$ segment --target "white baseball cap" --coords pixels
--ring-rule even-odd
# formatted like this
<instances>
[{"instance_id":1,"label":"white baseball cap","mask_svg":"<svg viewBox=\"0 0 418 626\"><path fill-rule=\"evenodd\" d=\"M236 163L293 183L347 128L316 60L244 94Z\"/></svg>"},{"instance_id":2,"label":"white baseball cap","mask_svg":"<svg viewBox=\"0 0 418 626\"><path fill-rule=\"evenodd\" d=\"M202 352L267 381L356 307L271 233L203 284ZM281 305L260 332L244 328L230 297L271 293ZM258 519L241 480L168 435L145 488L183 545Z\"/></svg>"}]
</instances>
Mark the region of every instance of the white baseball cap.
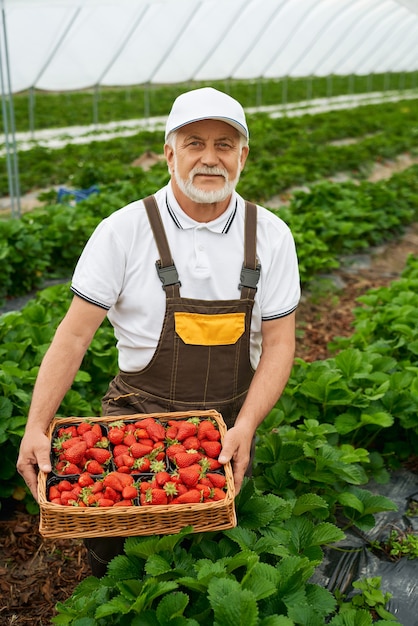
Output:
<instances>
[{"instance_id":1,"label":"white baseball cap","mask_svg":"<svg viewBox=\"0 0 418 626\"><path fill-rule=\"evenodd\" d=\"M224 121L235 128L248 139L249 134L244 111L240 103L230 96L211 87L205 87L184 93L177 97L173 104L166 123L165 140L170 133L190 123L206 119L211 119Z\"/></svg>"}]
</instances>

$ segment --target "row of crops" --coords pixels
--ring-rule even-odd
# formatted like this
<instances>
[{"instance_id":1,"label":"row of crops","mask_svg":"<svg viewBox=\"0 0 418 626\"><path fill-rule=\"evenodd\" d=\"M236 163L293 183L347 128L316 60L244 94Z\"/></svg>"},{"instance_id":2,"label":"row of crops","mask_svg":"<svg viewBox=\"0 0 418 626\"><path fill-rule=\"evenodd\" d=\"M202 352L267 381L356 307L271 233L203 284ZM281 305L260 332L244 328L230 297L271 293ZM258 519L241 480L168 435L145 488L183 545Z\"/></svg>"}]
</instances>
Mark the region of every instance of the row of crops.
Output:
<instances>
[{"instance_id":1,"label":"row of crops","mask_svg":"<svg viewBox=\"0 0 418 626\"><path fill-rule=\"evenodd\" d=\"M237 499L238 527L222 533L191 534L189 530L170 537L129 538L124 555L113 561L105 580L86 579L58 610L56 624L174 624L184 625L309 626L361 626L399 623L385 608L388 598L376 580L361 581L358 596L347 598L310 582L327 546L339 541L350 527L365 532L374 526L378 513L395 509L389 498L372 494L367 488L370 480L382 483L416 452L418 440L418 261L411 257L400 281L364 295L356 313L353 336L334 341L335 357L310 363L297 359L284 395L259 429L253 479L247 482ZM338 257L390 240L418 218L418 167L413 167L385 182L371 184L364 179L374 161L417 150L418 110L415 101L291 119L272 119L260 114L249 119L252 132L250 161L239 185L241 194L268 206L268 198L284 192L291 185L310 184L310 191L296 191L278 214L291 226L297 243L303 287L308 288L315 277L338 266ZM148 149L161 150L162 136L158 133L143 133L132 139L44 153L48 165L43 184L98 185L99 192L73 207L55 203L55 192L45 195L46 205L23 216L21 220L0 220L0 248L3 261L0 294L3 298L24 293L41 285L47 276L68 277L87 237L102 218L129 201L152 192L167 181L166 167L159 163L146 173L129 165L135 156ZM0 452L0 498L24 498L28 508L37 511L15 470L15 461L39 364L71 297L66 283L41 290L21 311L0 316ZM63 401L59 415L98 415L100 398L117 368L113 332L106 321L96 334L72 388ZM343 171L353 176L353 182L333 183L323 179ZM40 151L27 152L28 177ZM73 160L65 170L60 168L69 155Z\"/></svg>"}]
</instances>

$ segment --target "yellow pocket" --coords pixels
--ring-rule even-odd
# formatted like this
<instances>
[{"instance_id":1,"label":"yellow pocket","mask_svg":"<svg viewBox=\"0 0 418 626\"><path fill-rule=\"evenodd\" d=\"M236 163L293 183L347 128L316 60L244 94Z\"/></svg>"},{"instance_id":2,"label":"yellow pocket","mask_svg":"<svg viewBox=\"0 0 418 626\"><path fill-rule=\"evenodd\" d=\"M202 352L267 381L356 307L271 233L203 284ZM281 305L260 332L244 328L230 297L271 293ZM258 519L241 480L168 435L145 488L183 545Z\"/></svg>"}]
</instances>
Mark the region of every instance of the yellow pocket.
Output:
<instances>
[{"instance_id":1,"label":"yellow pocket","mask_svg":"<svg viewBox=\"0 0 418 626\"><path fill-rule=\"evenodd\" d=\"M175 312L175 331L186 344L211 346L212 345L230 345L235 343L245 331L245 313L242 312L213 315L200 314L181 312Z\"/></svg>"}]
</instances>

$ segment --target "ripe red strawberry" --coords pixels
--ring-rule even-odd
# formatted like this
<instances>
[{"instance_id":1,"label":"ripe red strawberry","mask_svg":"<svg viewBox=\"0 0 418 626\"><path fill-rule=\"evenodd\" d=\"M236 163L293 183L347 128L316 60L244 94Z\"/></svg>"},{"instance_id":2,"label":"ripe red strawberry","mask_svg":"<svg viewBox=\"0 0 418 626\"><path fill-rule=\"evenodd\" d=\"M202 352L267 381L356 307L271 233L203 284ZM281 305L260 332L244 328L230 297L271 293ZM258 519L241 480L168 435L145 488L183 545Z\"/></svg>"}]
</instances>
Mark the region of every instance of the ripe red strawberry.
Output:
<instances>
[{"instance_id":1,"label":"ripe red strawberry","mask_svg":"<svg viewBox=\"0 0 418 626\"><path fill-rule=\"evenodd\" d=\"M200 440L209 439L209 437L207 437L207 433L210 433L217 430L213 422L209 419L204 419L206 420L201 420L198 426L197 435Z\"/></svg>"},{"instance_id":2,"label":"ripe red strawberry","mask_svg":"<svg viewBox=\"0 0 418 626\"><path fill-rule=\"evenodd\" d=\"M156 483L157 486L161 487L165 485L170 479L171 478L169 473L165 471L160 471L155 474L154 479Z\"/></svg>"},{"instance_id":3,"label":"ripe red strawberry","mask_svg":"<svg viewBox=\"0 0 418 626\"><path fill-rule=\"evenodd\" d=\"M188 437L182 442L186 450L195 449L193 450L198 450L200 446L200 442L198 438L195 436L190 436L192 437Z\"/></svg>"},{"instance_id":4,"label":"ripe red strawberry","mask_svg":"<svg viewBox=\"0 0 418 626\"><path fill-rule=\"evenodd\" d=\"M103 492L103 497L109 499L110 499L114 502L115 502L121 499L120 493L108 485Z\"/></svg>"},{"instance_id":5,"label":"ripe red strawberry","mask_svg":"<svg viewBox=\"0 0 418 626\"><path fill-rule=\"evenodd\" d=\"M121 468L122 466L126 466L131 469L135 462L134 458L128 454L122 454L114 458L114 462L117 468Z\"/></svg>"},{"instance_id":6,"label":"ripe red strawberry","mask_svg":"<svg viewBox=\"0 0 418 626\"><path fill-rule=\"evenodd\" d=\"M73 438L77 436L77 427L74 425L69 425L71 426L63 427L59 428L58 433L58 437L62 437L64 436Z\"/></svg>"},{"instance_id":7,"label":"ripe red strawberry","mask_svg":"<svg viewBox=\"0 0 418 626\"><path fill-rule=\"evenodd\" d=\"M149 438L149 435L146 429L144 428L137 428L134 432L134 434L137 440L140 439L145 439Z\"/></svg>"},{"instance_id":8,"label":"ripe red strawberry","mask_svg":"<svg viewBox=\"0 0 418 626\"><path fill-rule=\"evenodd\" d=\"M127 506L133 506L133 501L131 500L122 500L120 501L115 503L114 506L114 507Z\"/></svg>"},{"instance_id":9,"label":"ripe red strawberry","mask_svg":"<svg viewBox=\"0 0 418 626\"><path fill-rule=\"evenodd\" d=\"M174 497L178 495L178 485L174 482L170 480L164 484L163 488L168 497L168 501L170 502Z\"/></svg>"},{"instance_id":10,"label":"ripe red strawberry","mask_svg":"<svg viewBox=\"0 0 418 626\"><path fill-rule=\"evenodd\" d=\"M183 468L188 467L193 464L198 462L201 458L201 454L195 450L191 451L177 453L174 457L174 462L178 468Z\"/></svg>"},{"instance_id":11,"label":"ripe red strawberry","mask_svg":"<svg viewBox=\"0 0 418 626\"><path fill-rule=\"evenodd\" d=\"M152 452L153 448L144 444L139 442L134 442L130 447L130 452L133 457L135 459L146 456Z\"/></svg>"},{"instance_id":12,"label":"ripe red strawberry","mask_svg":"<svg viewBox=\"0 0 418 626\"><path fill-rule=\"evenodd\" d=\"M71 438L62 440L61 447L62 450L66 450L83 441L83 440L81 436L76 436Z\"/></svg>"},{"instance_id":13,"label":"ripe red strawberry","mask_svg":"<svg viewBox=\"0 0 418 626\"><path fill-rule=\"evenodd\" d=\"M86 432L90 431L92 427L91 423L84 421L77 425L77 434L81 436Z\"/></svg>"},{"instance_id":14,"label":"ripe red strawberry","mask_svg":"<svg viewBox=\"0 0 418 626\"><path fill-rule=\"evenodd\" d=\"M126 486L123 488L122 495L123 499L127 500L131 500L137 497L138 496L138 492L137 488L132 485L130 486Z\"/></svg>"},{"instance_id":15,"label":"ripe red strawberry","mask_svg":"<svg viewBox=\"0 0 418 626\"><path fill-rule=\"evenodd\" d=\"M57 486L55 485L51 485L48 492L48 500L50 501L53 499L60 498L61 494L61 493Z\"/></svg>"},{"instance_id":16,"label":"ripe red strawberry","mask_svg":"<svg viewBox=\"0 0 418 626\"><path fill-rule=\"evenodd\" d=\"M82 487L91 486L94 482L94 481L90 474L86 472L84 472L79 476L78 480L78 484Z\"/></svg>"},{"instance_id":17,"label":"ripe red strawberry","mask_svg":"<svg viewBox=\"0 0 418 626\"><path fill-rule=\"evenodd\" d=\"M82 438L86 443L88 448L92 448L93 447L100 441L102 435L98 436L95 432L90 429L90 430L87 431L83 433Z\"/></svg>"},{"instance_id":18,"label":"ripe red strawberry","mask_svg":"<svg viewBox=\"0 0 418 626\"><path fill-rule=\"evenodd\" d=\"M103 484L105 488L109 487L115 490L115 491L122 492L124 486L120 477L118 473L116 472L110 472L103 480Z\"/></svg>"},{"instance_id":19,"label":"ripe red strawberry","mask_svg":"<svg viewBox=\"0 0 418 626\"><path fill-rule=\"evenodd\" d=\"M208 457L205 457L207 461L207 470L213 471L219 469L223 467L221 463L216 459Z\"/></svg>"},{"instance_id":20,"label":"ripe red strawberry","mask_svg":"<svg viewBox=\"0 0 418 626\"><path fill-rule=\"evenodd\" d=\"M196 489L191 489L185 493L178 496L172 501L180 504L189 503L200 503L202 500L202 495L200 491Z\"/></svg>"},{"instance_id":21,"label":"ripe red strawberry","mask_svg":"<svg viewBox=\"0 0 418 626\"><path fill-rule=\"evenodd\" d=\"M134 432L127 432L129 433L125 434L123 441L123 443L129 447L136 443L136 439L134 434L132 433Z\"/></svg>"},{"instance_id":22,"label":"ripe red strawberry","mask_svg":"<svg viewBox=\"0 0 418 626\"><path fill-rule=\"evenodd\" d=\"M97 422L93 424L92 425L91 429L97 436L102 437L103 435L103 434L101 426Z\"/></svg>"},{"instance_id":23,"label":"ripe red strawberry","mask_svg":"<svg viewBox=\"0 0 418 626\"><path fill-rule=\"evenodd\" d=\"M218 441L213 441L203 440L200 444L201 447L204 451L207 456L213 458L217 459L221 451L222 447L221 443Z\"/></svg>"},{"instance_id":24,"label":"ripe red strawberry","mask_svg":"<svg viewBox=\"0 0 418 626\"><path fill-rule=\"evenodd\" d=\"M196 424L190 421L186 420L187 421L178 421L178 429L176 437L177 441L183 441L189 437L196 435L197 431L197 427Z\"/></svg>"},{"instance_id":25,"label":"ripe red strawberry","mask_svg":"<svg viewBox=\"0 0 418 626\"><path fill-rule=\"evenodd\" d=\"M170 441L175 441L178 429L177 425L170 425L172 426L168 426L166 432L166 439Z\"/></svg>"},{"instance_id":26,"label":"ripe red strawberry","mask_svg":"<svg viewBox=\"0 0 418 626\"><path fill-rule=\"evenodd\" d=\"M226 498L226 494L225 491L216 487L214 487L213 490L212 499L216 501L225 499Z\"/></svg>"},{"instance_id":27,"label":"ripe red strawberry","mask_svg":"<svg viewBox=\"0 0 418 626\"><path fill-rule=\"evenodd\" d=\"M199 480L201 473L201 468L198 464L194 464L185 468L179 468L178 472L182 482L189 487L195 487Z\"/></svg>"},{"instance_id":28,"label":"ripe red strawberry","mask_svg":"<svg viewBox=\"0 0 418 626\"><path fill-rule=\"evenodd\" d=\"M146 457L142 457L137 459L136 459L132 467L132 471L141 472L146 472L150 471L150 459Z\"/></svg>"},{"instance_id":29,"label":"ripe red strawberry","mask_svg":"<svg viewBox=\"0 0 418 626\"><path fill-rule=\"evenodd\" d=\"M103 468L99 462L93 459L88 461L85 465L85 469L88 473L93 474L101 474L105 473Z\"/></svg>"},{"instance_id":30,"label":"ripe red strawberry","mask_svg":"<svg viewBox=\"0 0 418 626\"><path fill-rule=\"evenodd\" d=\"M141 493L140 497L140 501L142 505L166 505L168 502L168 498L166 493L164 489L154 488L149 488L145 493Z\"/></svg>"},{"instance_id":31,"label":"ripe red strawberry","mask_svg":"<svg viewBox=\"0 0 418 626\"><path fill-rule=\"evenodd\" d=\"M207 473L206 478L212 483L213 487L216 487L222 489L224 488L226 483L226 479L225 475L216 473Z\"/></svg>"},{"instance_id":32,"label":"ripe red strawberry","mask_svg":"<svg viewBox=\"0 0 418 626\"><path fill-rule=\"evenodd\" d=\"M122 454L129 454L129 447L123 444L119 444L121 445L116 445L113 450L113 454L115 458L116 457Z\"/></svg>"},{"instance_id":33,"label":"ripe red strawberry","mask_svg":"<svg viewBox=\"0 0 418 626\"><path fill-rule=\"evenodd\" d=\"M79 474L81 470L79 466L72 463L66 462L66 463L63 469L60 473L68 476L70 475Z\"/></svg>"},{"instance_id":34,"label":"ripe red strawberry","mask_svg":"<svg viewBox=\"0 0 418 626\"><path fill-rule=\"evenodd\" d=\"M110 460L111 456L111 454L107 449L101 448L94 448L94 447L87 450L86 455L90 458L95 460L102 465L103 465L107 464Z\"/></svg>"},{"instance_id":35,"label":"ripe red strawberry","mask_svg":"<svg viewBox=\"0 0 418 626\"><path fill-rule=\"evenodd\" d=\"M65 491L71 491L72 489L72 485L70 481L63 479L62 481L61 479L57 485L57 487L60 492Z\"/></svg>"},{"instance_id":36,"label":"ripe red strawberry","mask_svg":"<svg viewBox=\"0 0 418 626\"><path fill-rule=\"evenodd\" d=\"M114 445L118 445L122 443L125 435L125 430L123 425L121 421L121 425L115 426L113 425L109 428L108 435L109 442L113 444Z\"/></svg>"},{"instance_id":37,"label":"ripe red strawberry","mask_svg":"<svg viewBox=\"0 0 418 626\"><path fill-rule=\"evenodd\" d=\"M165 440L166 434L165 429L159 422L153 422L155 423L150 423L146 426L146 430L150 438L155 442L160 442Z\"/></svg>"},{"instance_id":38,"label":"ripe red strawberry","mask_svg":"<svg viewBox=\"0 0 418 626\"><path fill-rule=\"evenodd\" d=\"M114 506L114 501L110 499L102 498L101 497L98 501L98 506L101 507L110 507Z\"/></svg>"},{"instance_id":39,"label":"ripe red strawberry","mask_svg":"<svg viewBox=\"0 0 418 626\"><path fill-rule=\"evenodd\" d=\"M195 489L197 489L201 494L203 500L205 500L209 499L212 493L212 487L201 482L200 482L196 485Z\"/></svg>"},{"instance_id":40,"label":"ripe red strawberry","mask_svg":"<svg viewBox=\"0 0 418 626\"><path fill-rule=\"evenodd\" d=\"M87 445L84 441L80 441L66 450L65 453L65 459L70 463L74 463L75 465L79 464L83 460L85 453L87 449Z\"/></svg>"},{"instance_id":41,"label":"ripe red strawberry","mask_svg":"<svg viewBox=\"0 0 418 626\"><path fill-rule=\"evenodd\" d=\"M185 452L186 450L183 444L177 443L173 443L175 444L169 445L166 449L166 453L168 457L168 458L173 459L177 453L181 452Z\"/></svg>"}]
</instances>

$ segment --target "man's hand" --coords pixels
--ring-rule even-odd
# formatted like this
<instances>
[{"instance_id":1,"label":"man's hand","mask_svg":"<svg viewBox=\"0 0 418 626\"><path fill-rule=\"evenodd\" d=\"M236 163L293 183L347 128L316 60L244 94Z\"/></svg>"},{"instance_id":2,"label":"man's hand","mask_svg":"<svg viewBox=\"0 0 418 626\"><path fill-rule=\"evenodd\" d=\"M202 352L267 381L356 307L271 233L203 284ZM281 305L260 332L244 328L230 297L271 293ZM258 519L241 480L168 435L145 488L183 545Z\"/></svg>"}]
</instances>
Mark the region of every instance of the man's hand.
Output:
<instances>
[{"instance_id":1,"label":"man's hand","mask_svg":"<svg viewBox=\"0 0 418 626\"><path fill-rule=\"evenodd\" d=\"M225 436L222 449L218 459L220 463L224 464L231 460L234 479L236 495L240 490L244 476L250 461L252 437L247 428L240 427L237 425L228 430Z\"/></svg>"},{"instance_id":2,"label":"man's hand","mask_svg":"<svg viewBox=\"0 0 418 626\"><path fill-rule=\"evenodd\" d=\"M31 431L26 433L22 439L19 455L17 462L17 469L24 479L36 501L38 500L37 487L37 469L47 473L51 471L50 454L51 448L49 438L41 431Z\"/></svg>"}]
</instances>

